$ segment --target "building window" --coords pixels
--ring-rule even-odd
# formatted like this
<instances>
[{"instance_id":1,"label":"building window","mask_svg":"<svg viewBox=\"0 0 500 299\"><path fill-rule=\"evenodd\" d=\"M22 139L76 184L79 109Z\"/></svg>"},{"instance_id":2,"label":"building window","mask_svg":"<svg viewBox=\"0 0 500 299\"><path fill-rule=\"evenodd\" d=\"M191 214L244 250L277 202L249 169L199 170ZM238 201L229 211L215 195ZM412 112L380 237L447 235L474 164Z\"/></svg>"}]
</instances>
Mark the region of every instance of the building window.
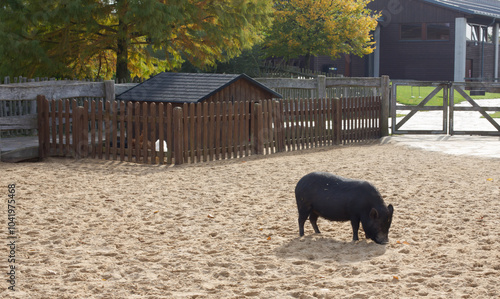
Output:
<instances>
[{"instance_id":1,"label":"building window","mask_svg":"<svg viewBox=\"0 0 500 299\"><path fill-rule=\"evenodd\" d=\"M426 40L449 40L450 34L450 24L448 23L428 23L430 24L426 24Z\"/></svg>"},{"instance_id":2,"label":"building window","mask_svg":"<svg viewBox=\"0 0 500 299\"><path fill-rule=\"evenodd\" d=\"M494 28L481 25L471 24L467 24L468 27L466 36L469 41L482 42L492 42L493 40L492 35L493 37L493 29Z\"/></svg>"},{"instance_id":3,"label":"building window","mask_svg":"<svg viewBox=\"0 0 500 299\"><path fill-rule=\"evenodd\" d=\"M401 27L401 40L422 40L422 24L402 24Z\"/></svg>"},{"instance_id":4,"label":"building window","mask_svg":"<svg viewBox=\"0 0 500 299\"><path fill-rule=\"evenodd\" d=\"M450 37L450 23L422 23L420 24L401 24L400 29L401 34L400 36L400 40L407 41L448 41Z\"/></svg>"}]
</instances>

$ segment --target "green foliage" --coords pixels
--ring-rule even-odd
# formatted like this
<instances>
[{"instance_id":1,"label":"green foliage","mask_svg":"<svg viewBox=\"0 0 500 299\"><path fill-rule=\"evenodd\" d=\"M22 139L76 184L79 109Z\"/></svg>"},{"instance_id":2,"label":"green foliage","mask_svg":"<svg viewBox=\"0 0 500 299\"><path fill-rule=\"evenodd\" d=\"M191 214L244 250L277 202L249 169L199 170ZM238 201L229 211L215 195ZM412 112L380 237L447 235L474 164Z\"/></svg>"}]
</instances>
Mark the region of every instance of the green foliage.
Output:
<instances>
[{"instance_id":1,"label":"green foliage","mask_svg":"<svg viewBox=\"0 0 500 299\"><path fill-rule=\"evenodd\" d=\"M257 45L250 49L242 51L241 55L233 58L226 62L219 62L216 66L212 68L214 72L219 73L228 73L237 74L244 73L252 77L257 77L261 76L260 65L261 59L263 52L260 45Z\"/></svg>"},{"instance_id":2,"label":"green foliage","mask_svg":"<svg viewBox=\"0 0 500 299\"><path fill-rule=\"evenodd\" d=\"M269 56L289 58L293 58L303 55L307 57L322 55L328 55L335 59L342 54L353 54L361 56L372 53L374 43L372 39L371 32L376 29L378 16L365 7L372 0L276 0L275 5L275 10L273 26L267 31L266 46L266 51Z\"/></svg>"},{"instance_id":3,"label":"green foliage","mask_svg":"<svg viewBox=\"0 0 500 299\"><path fill-rule=\"evenodd\" d=\"M81 77L112 77L125 78L129 76L147 77L161 71L178 69L186 59L196 67L203 68L214 65L218 61L225 61L240 54L242 50L248 49L262 40L261 31L270 24L272 8L270 2L265 0L215 0L207 1L185 0L8 0L0 9L0 73L30 76L47 76L70 77L74 75Z\"/></svg>"},{"instance_id":4,"label":"green foliage","mask_svg":"<svg viewBox=\"0 0 500 299\"><path fill-rule=\"evenodd\" d=\"M203 72L216 73L237 74L241 74L243 73L251 77L257 77L262 76L260 68L260 65L262 57L262 50L260 45L256 45L251 49L243 50L241 54L224 62L218 62L213 66L208 67L203 69L195 66L187 60L183 64L179 71L189 73L199 73Z\"/></svg>"}]
</instances>

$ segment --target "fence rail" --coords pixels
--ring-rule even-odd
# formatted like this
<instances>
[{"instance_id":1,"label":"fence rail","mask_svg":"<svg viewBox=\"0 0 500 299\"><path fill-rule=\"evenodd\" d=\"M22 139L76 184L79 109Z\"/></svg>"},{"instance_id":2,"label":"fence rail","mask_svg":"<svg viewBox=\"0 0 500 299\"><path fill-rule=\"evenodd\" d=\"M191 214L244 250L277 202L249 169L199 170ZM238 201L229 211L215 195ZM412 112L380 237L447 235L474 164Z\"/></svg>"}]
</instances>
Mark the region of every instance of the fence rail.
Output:
<instances>
[{"instance_id":1,"label":"fence rail","mask_svg":"<svg viewBox=\"0 0 500 299\"><path fill-rule=\"evenodd\" d=\"M26 81L26 78L19 78L19 83L11 84L9 80L5 80L5 84L0 84L0 137L7 137L23 135L36 135L37 102L36 99L37 95L43 95L47 98L52 99L79 98L105 98L109 101L114 100L116 94L118 94L136 85L137 84L115 84L114 81L92 82L86 82L70 80L62 80L58 81L52 80L32 80Z\"/></svg>"},{"instance_id":2,"label":"fence rail","mask_svg":"<svg viewBox=\"0 0 500 299\"><path fill-rule=\"evenodd\" d=\"M153 164L172 164L195 163L225 159L231 159L263 154L268 155L285 151L291 151L337 144L345 144L375 139L381 136L380 120L381 116L381 98L372 96L354 98L309 100L265 100L257 102L211 103L186 104L182 107L173 108L172 104L139 102L111 102L104 100L78 100L72 99L48 100L43 96L37 96L39 110L38 121L40 157L59 156L89 157L101 159Z\"/></svg>"}]
</instances>

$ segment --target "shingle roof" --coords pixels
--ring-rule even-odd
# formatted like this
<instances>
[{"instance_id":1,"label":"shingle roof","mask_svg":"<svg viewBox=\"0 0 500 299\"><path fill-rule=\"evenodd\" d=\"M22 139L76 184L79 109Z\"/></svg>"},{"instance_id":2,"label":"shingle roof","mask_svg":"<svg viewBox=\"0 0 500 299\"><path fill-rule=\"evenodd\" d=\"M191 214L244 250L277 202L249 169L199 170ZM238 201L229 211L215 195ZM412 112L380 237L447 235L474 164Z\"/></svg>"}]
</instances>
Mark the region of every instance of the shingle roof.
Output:
<instances>
[{"instance_id":1,"label":"shingle roof","mask_svg":"<svg viewBox=\"0 0 500 299\"><path fill-rule=\"evenodd\" d=\"M468 14L480 16L484 16L494 18L500 18L500 0L423 0L423 1L435 4L462 12Z\"/></svg>"},{"instance_id":2,"label":"shingle roof","mask_svg":"<svg viewBox=\"0 0 500 299\"><path fill-rule=\"evenodd\" d=\"M163 72L132 88L115 97L119 100L148 101L154 101L180 103L194 103L202 101L236 81L240 79L245 79L271 93L278 98L282 96L267 87L244 74L214 74L192 73L175 73Z\"/></svg>"}]
</instances>

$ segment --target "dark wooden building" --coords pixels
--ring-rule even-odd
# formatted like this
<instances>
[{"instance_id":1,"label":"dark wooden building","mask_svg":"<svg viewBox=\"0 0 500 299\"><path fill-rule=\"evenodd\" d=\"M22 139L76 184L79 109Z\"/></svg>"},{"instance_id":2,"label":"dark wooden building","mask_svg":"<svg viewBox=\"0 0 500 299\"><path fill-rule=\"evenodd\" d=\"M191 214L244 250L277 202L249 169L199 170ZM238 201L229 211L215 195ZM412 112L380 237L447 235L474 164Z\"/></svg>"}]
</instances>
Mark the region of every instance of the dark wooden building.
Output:
<instances>
[{"instance_id":1,"label":"dark wooden building","mask_svg":"<svg viewBox=\"0 0 500 299\"><path fill-rule=\"evenodd\" d=\"M117 100L130 101L153 102L158 102L171 103L175 106L181 106L185 103L212 102L230 102L252 100L260 100L276 98L281 98L281 95L277 93L244 74L216 74L194 73L175 73L163 72L132 88L122 93L116 97Z\"/></svg>"},{"instance_id":2,"label":"dark wooden building","mask_svg":"<svg viewBox=\"0 0 500 299\"><path fill-rule=\"evenodd\" d=\"M368 6L371 10L382 13L377 30L373 34L378 47L373 54L361 58L356 56L346 55L337 60L332 60L327 57L314 57L310 63L312 70L347 76L372 76L389 75L391 79L439 80L461 82L465 80L491 81L498 77L499 61L499 44L500 0L373 0Z\"/></svg>"}]
</instances>

